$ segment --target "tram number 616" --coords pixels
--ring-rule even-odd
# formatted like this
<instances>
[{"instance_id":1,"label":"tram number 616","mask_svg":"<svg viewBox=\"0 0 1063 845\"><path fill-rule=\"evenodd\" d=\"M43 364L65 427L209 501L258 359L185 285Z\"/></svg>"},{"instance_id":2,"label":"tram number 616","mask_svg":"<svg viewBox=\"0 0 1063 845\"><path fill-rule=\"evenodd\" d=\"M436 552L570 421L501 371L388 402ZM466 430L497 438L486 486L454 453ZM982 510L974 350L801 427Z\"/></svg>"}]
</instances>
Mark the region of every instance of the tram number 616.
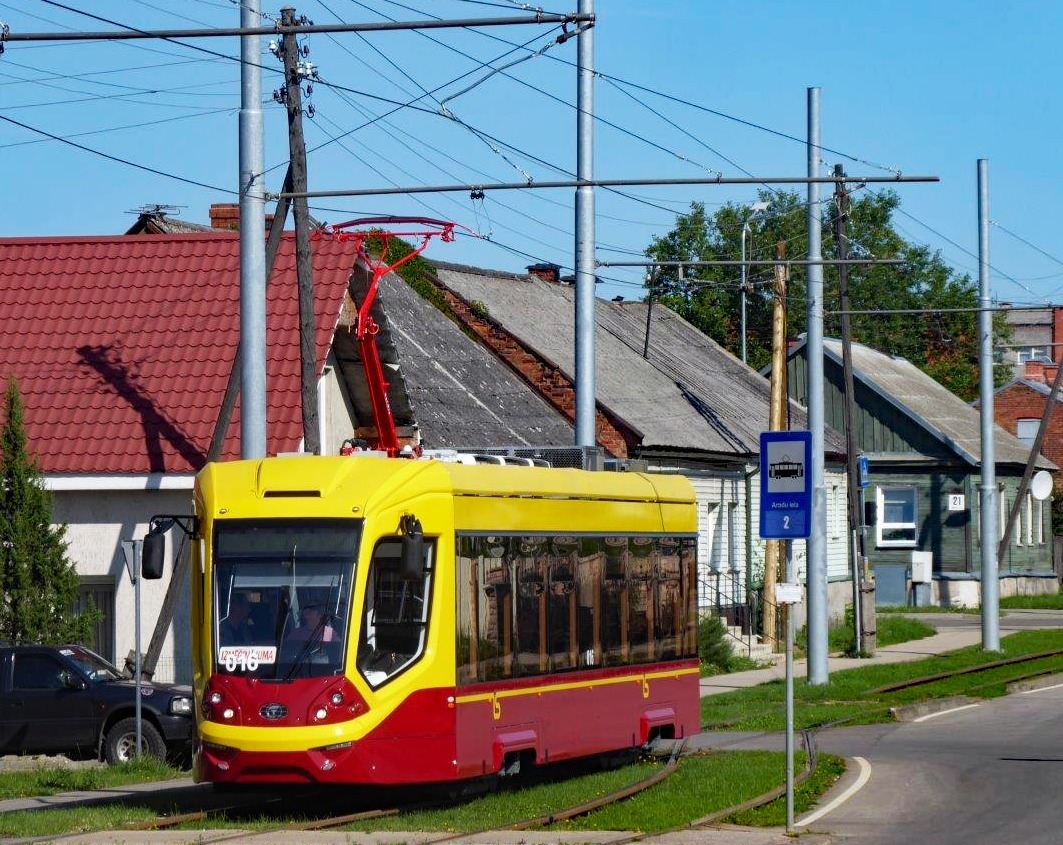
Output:
<instances>
[{"instance_id":1,"label":"tram number 616","mask_svg":"<svg viewBox=\"0 0 1063 845\"><path fill-rule=\"evenodd\" d=\"M233 672L239 669L243 671L252 672L256 671L259 667L259 660L256 654L237 653L231 652L225 656L225 667L227 671Z\"/></svg>"}]
</instances>

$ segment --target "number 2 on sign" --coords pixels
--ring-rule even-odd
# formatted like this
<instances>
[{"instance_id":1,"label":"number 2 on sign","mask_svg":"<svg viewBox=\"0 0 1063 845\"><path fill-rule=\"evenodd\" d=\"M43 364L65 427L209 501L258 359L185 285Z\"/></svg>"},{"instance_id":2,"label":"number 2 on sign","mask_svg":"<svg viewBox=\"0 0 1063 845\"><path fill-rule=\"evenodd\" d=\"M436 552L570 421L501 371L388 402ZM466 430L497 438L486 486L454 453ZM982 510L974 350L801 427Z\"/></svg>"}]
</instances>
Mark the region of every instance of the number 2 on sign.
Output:
<instances>
[{"instance_id":1,"label":"number 2 on sign","mask_svg":"<svg viewBox=\"0 0 1063 845\"><path fill-rule=\"evenodd\" d=\"M790 516L783 516L783 526L784 530L788 530L790 527Z\"/></svg>"}]
</instances>

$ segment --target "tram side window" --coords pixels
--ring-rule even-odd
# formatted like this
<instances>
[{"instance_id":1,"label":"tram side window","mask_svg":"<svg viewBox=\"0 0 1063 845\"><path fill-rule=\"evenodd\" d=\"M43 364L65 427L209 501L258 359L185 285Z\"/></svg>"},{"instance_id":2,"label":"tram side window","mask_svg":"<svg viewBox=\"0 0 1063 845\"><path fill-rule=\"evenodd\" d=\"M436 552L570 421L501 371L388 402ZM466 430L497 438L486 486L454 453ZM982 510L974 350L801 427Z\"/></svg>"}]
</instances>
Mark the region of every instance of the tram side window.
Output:
<instances>
[{"instance_id":1,"label":"tram side window","mask_svg":"<svg viewBox=\"0 0 1063 845\"><path fill-rule=\"evenodd\" d=\"M548 672L550 668L547 640L548 568L545 557L549 549L549 539L539 536L514 538L513 549L514 566L516 577L516 630L517 662L516 673L521 674L542 674Z\"/></svg>"},{"instance_id":2,"label":"tram side window","mask_svg":"<svg viewBox=\"0 0 1063 845\"><path fill-rule=\"evenodd\" d=\"M423 653L426 641L435 545L426 540L424 563L419 577L412 579L404 578L401 569L401 538L390 538L381 541L375 548L369 572L357 665L369 684L375 688L414 663Z\"/></svg>"},{"instance_id":3,"label":"tram side window","mask_svg":"<svg viewBox=\"0 0 1063 845\"><path fill-rule=\"evenodd\" d=\"M637 536L457 536L457 672L459 684L612 665L622 665L696 655L696 575L694 538Z\"/></svg>"},{"instance_id":4,"label":"tram side window","mask_svg":"<svg viewBox=\"0 0 1063 845\"><path fill-rule=\"evenodd\" d=\"M660 658L667 659L674 657L692 657L697 655L697 592L696 569L696 541L692 538L662 538L659 542L659 611L657 637Z\"/></svg>"}]
</instances>

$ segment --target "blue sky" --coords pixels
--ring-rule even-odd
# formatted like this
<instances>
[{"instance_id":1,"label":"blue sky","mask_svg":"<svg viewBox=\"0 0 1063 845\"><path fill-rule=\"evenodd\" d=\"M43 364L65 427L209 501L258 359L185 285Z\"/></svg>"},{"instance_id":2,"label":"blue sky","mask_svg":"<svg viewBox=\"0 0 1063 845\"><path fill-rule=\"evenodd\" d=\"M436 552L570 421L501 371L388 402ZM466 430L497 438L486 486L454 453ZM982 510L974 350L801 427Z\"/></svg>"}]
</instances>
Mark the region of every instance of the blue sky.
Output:
<instances>
[{"instance_id":1,"label":"blue sky","mask_svg":"<svg viewBox=\"0 0 1063 845\"><path fill-rule=\"evenodd\" d=\"M1056 87L1063 4L1038 2L712 2L708 0L596 0L596 114L605 121L596 129L596 175L600 178L664 178L723 174L804 175L805 145L706 111L717 112L803 140L807 87L820 86L825 164L843 163L850 174L883 175L890 169L941 177L941 183L898 186L904 212L896 223L909 240L927 244L961 272L977 273L976 159L989 160L993 290L997 297L1020 305L1063 300L1063 246L1057 237L1063 162L1057 151L1063 127ZM5 202L0 203L0 236L122 233L135 218L129 211L151 204L176 205L182 218L205 223L210 203L236 200L239 64L178 44L140 41L84 44L9 44L0 59L0 116L209 188L135 169L0 120ZM552 46L541 55L490 75L481 63L506 64L549 43L558 31L546 25L472 31L392 34L313 36L305 41L322 78L310 97L316 110L307 131L312 189L559 179L575 168L575 41ZM314 201L312 215L332 223L371 213L445 217L488 236L430 246L430 258L514 271L540 259L572 267L573 190L490 193L482 203L460 194ZM692 199L715 205L755 199L751 187L629 188L630 197L598 192L598 260L637 260L653 235L665 234ZM513 0L307 0L296 9L316 22L509 16L523 12ZM141 29L237 26L240 12L232 0L69 0L63 4ZM41 0L0 0L0 18L16 32L108 29L107 25ZM285 113L268 96L280 83L279 65L263 47L269 187L278 189L287 152ZM643 270L603 268L599 296L639 298ZM239 53L235 39L210 39L195 44L230 57ZM417 110L402 109L355 132L351 130L418 96ZM445 104L464 125L441 116L439 101L479 83ZM545 5L550 12L574 11L572 6Z\"/></svg>"}]
</instances>

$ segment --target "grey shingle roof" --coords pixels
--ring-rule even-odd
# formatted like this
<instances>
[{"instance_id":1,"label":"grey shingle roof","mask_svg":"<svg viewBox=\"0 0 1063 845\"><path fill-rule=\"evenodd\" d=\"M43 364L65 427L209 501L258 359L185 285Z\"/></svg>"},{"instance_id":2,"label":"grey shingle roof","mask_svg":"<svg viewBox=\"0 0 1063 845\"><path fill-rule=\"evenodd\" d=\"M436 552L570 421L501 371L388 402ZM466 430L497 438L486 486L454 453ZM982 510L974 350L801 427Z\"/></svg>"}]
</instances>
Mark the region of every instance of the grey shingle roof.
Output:
<instances>
[{"instance_id":1,"label":"grey shingle roof","mask_svg":"<svg viewBox=\"0 0 1063 845\"><path fill-rule=\"evenodd\" d=\"M759 451L759 432L767 428L769 383L669 309L654 306L649 357L642 358L646 315L644 303L621 304L596 301L596 391L598 401L643 433L642 448L694 450L745 458ZM466 301L482 303L491 319L500 324L518 340L572 376L574 372L574 288L550 283L534 277L449 264L433 263L440 282ZM836 434L832 433L831 451L845 451ZM793 424L805 424L799 408Z\"/></svg>"},{"instance_id":2,"label":"grey shingle roof","mask_svg":"<svg viewBox=\"0 0 1063 845\"><path fill-rule=\"evenodd\" d=\"M858 343L852 343L853 375L873 390L886 401L895 405L963 459L974 465L980 464L981 436L979 412L906 359L888 355ZM1029 455L1029 448L999 426L995 426L995 458L997 463L1025 465ZM841 366L841 344L838 340L824 339L825 355ZM1054 469L1055 465L1042 456L1038 458L1038 467Z\"/></svg>"},{"instance_id":3,"label":"grey shingle roof","mask_svg":"<svg viewBox=\"0 0 1063 845\"><path fill-rule=\"evenodd\" d=\"M455 324L392 273L382 278L374 315L381 327L380 344L387 377L391 383L389 394L397 420L412 419L418 423L425 448L489 446L573 446L574 434L571 424L489 352L466 336ZM358 409L359 418L369 421L368 410L364 407ZM353 285L356 294L361 294L357 280ZM386 365L398 362L398 370Z\"/></svg>"}]
</instances>

